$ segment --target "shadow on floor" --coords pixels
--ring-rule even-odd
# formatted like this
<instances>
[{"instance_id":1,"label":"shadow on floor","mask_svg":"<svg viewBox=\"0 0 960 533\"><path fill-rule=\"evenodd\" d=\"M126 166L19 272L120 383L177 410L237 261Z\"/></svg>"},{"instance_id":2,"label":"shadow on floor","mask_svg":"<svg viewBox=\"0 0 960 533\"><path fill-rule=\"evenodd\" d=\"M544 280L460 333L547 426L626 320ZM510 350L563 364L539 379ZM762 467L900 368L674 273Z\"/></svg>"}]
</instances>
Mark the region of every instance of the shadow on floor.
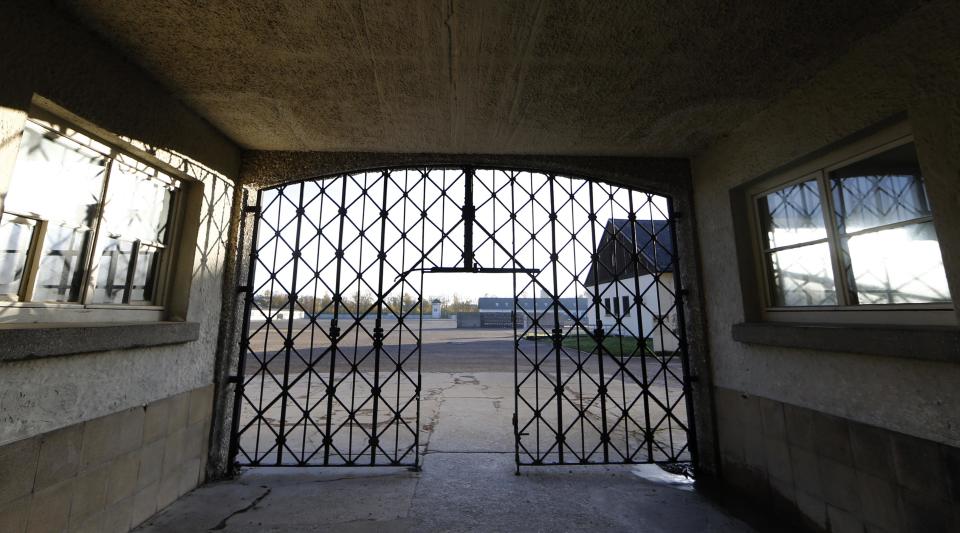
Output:
<instances>
[{"instance_id":1,"label":"shadow on floor","mask_svg":"<svg viewBox=\"0 0 960 533\"><path fill-rule=\"evenodd\" d=\"M653 465L526 467L516 476L511 422L513 373L480 373L472 374L425 374L421 424L423 451L421 472L392 467L308 468L259 468L246 470L233 480L211 483L189 493L142 526L141 532L269 532L334 531L338 532L409 531L511 531L747 532L763 530L737 517L679 476L670 475Z\"/></svg>"}]
</instances>

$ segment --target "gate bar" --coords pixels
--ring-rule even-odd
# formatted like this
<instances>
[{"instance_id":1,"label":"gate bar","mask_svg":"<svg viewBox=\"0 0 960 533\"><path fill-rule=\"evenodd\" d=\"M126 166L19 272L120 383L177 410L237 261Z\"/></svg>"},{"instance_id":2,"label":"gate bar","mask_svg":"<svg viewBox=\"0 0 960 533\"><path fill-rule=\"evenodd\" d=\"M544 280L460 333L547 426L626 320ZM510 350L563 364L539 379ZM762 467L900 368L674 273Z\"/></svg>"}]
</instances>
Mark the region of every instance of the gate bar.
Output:
<instances>
[{"instance_id":1,"label":"gate bar","mask_svg":"<svg viewBox=\"0 0 960 533\"><path fill-rule=\"evenodd\" d=\"M462 218L464 225L464 247L462 255L463 263L463 267L467 269L472 269L475 265L475 256L473 238L473 229L475 217L474 194L473 189L474 169L468 167L464 171L464 204L462 210Z\"/></svg>"},{"instance_id":2,"label":"gate bar","mask_svg":"<svg viewBox=\"0 0 960 533\"><path fill-rule=\"evenodd\" d=\"M506 268L480 267L474 266L473 268L451 267L433 267L425 270L431 273L480 273L509 274L518 273L534 275L541 273L541 269L529 268Z\"/></svg>"},{"instance_id":3,"label":"gate bar","mask_svg":"<svg viewBox=\"0 0 960 533\"><path fill-rule=\"evenodd\" d=\"M382 190L382 198L380 206L380 237L378 255L379 264L377 296L378 300L375 304L377 309L374 330L374 385L371 391L373 397L371 435L369 441L371 451L370 462L371 466L376 465L376 451L379 444L378 431L378 412L380 396L380 362L383 349L383 339L382 314L385 301L383 290L384 269L386 261L385 244L386 222L388 214L386 205L389 177L385 170L381 176ZM401 289L401 303L402 301L402 287Z\"/></svg>"},{"instance_id":4,"label":"gate bar","mask_svg":"<svg viewBox=\"0 0 960 533\"><path fill-rule=\"evenodd\" d=\"M646 336L643 330L643 321L641 316L642 296L639 284L640 273L639 268L639 255L641 251L637 243L637 222L632 191L629 196L629 208L630 212L629 219L631 227L631 236L633 243L633 254L632 259L634 271L634 283L635 287L634 302L636 309L638 334L642 345L641 350L641 374L644 385L641 392L643 399L644 416L645 420L644 437L646 441L647 455L648 460L653 457L653 432L649 430L651 422L649 404L649 384L647 364L647 351ZM654 246L656 246L656 238L652 235ZM659 286L654 288L659 292Z\"/></svg>"},{"instance_id":5,"label":"gate bar","mask_svg":"<svg viewBox=\"0 0 960 533\"><path fill-rule=\"evenodd\" d=\"M324 466L329 465L330 452L332 447L332 412L336 389L335 379L335 369L338 352L338 343L340 339L340 329L338 323L341 301L341 281L345 216L343 208L346 203L347 180L343 179L341 183L341 196L338 215L339 219L339 225L337 247L335 254L337 258L336 264L335 285L333 297L334 301L334 311L329 330L330 342L329 352L330 364L327 385L327 403L324 443Z\"/></svg>"},{"instance_id":6,"label":"gate bar","mask_svg":"<svg viewBox=\"0 0 960 533\"><path fill-rule=\"evenodd\" d=\"M517 287L517 271L512 274L513 296L513 308L511 312L514 334L513 342L514 346L514 411L512 421L514 430L515 452L515 475L520 475L520 440L519 417L519 376L518 361L519 339L517 322L519 298ZM515 197L516 173L510 173L511 224L511 236L512 260L516 264L516 201Z\"/></svg>"},{"instance_id":7,"label":"gate bar","mask_svg":"<svg viewBox=\"0 0 960 533\"><path fill-rule=\"evenodd\" d=\"M675 212L673 197L667 197L667 205L673 252L672 256L674 276L674 304L676 308L677 323L676 327L681 334L677 335L680 349L683 380L683 390L685 395L686 417L687 446L695 474L699 463L695 417L692 393L691 382L697 378L690 375L689 360L689 353L686 335L686 324L684 310L684 298L687 292L682 286L679 264L677 241L677 220L680 216Z\"/></svg>"},{"instance_id":8,"label":"gate bar","mask_svg":"<svg viewBox=\"0 0 960 533\"><path fill-rule=\"evenodd\" d=\"M551 252L550 261L552 269L553 286L552 297L553 316L554 320L552 334L552 339L556 374L555 391L557 407L556 437L559 463L564 464L564 451L565 433L562 414L563 410L563 384L561 373L562 330L560 326L558 272L557 267L558 259L556 232L556 221L557 217L555 203L555 196L556 176L548 175L550 211L549 217L551 229Z\"/></svg>"},{"instance_id":9,"label":"gate bar","mask_svg":"<svg viewBox=\"0 0 960 533\"><path fill-rule=\"evenodd\" d=\"M239 452L239 439L240 417L244 384L245 366L246 355L249 350L249 330L251 307L253 299L253 284L255 280L255 263L257 256L258 235L261 210L262 191L257 191L255 209L250 211L246 204L249 194L245 189L243 214L253 214L253 220L247 277L244 293L244 306L240 345L234 395L233 415L231 422L231 435L228 453L228 470L233 473L237 467L236 458ZM242 238L245 231L246 217L241 215L238 240ZM242 264L242 245L238 242L238 269Z\"/></svg>"},{"instance_id":10,"label":"gate bar","mask_svg":"<svg viewBox=\"0 0 960 533\"><path fill-rule=\"evenodd\" d=\"M599 292L599 268L595 266L593 270L593 280L595 289L594 294L594 305L596 324L594 332L595 355L598 363L599 383L598 393L600 397L601 409L601 433L600 437L602 445L604 463L609 462L609 442L606 400L606 378L603 364L604 336L605 332L600 316L600 308L601 298ZM597 222L594 200L594 183L590 182L588 186L589 196L589 220L595 223ZM592 260L595 265L599 265L599 253L597 249L596 229L591 225L591 240Z\"/></svg>"}]
</instances>

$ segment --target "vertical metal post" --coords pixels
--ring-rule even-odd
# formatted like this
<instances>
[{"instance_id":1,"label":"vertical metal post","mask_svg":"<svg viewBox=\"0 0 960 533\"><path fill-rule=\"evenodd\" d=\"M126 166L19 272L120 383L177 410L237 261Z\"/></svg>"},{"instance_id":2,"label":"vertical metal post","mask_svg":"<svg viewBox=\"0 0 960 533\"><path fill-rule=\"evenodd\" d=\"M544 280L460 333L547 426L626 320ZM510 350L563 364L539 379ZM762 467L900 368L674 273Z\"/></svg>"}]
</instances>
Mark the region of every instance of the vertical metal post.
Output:
<instances>
[{"instance_id":1,"label":"vertical metal post","mask_svg":"<svg viewBox=\"0 0 960 533\"><path fill-rule=\"evenodd\" d=\"M677 241L676 221L679 215L674 210L672 197L667 197L668 216L671 232L671 243L673 250L672 261L675 295L675 301L677 317L677 329L680 333L679 340L683 378L683 389L685 396L687 436L687 447L690 453L692 463L696 469L699 460L697 448L697 439L692 396L688 346L686 338L686 328L684 310L684 301L685 291L682 286L679 264Z\"/></svg>"},{"instance_id":2,"label":"vertical metal post","mask_svg":"<svg viewBox=\"0 0 960 533\"><path fill-rule=\"evenodd\" d=\"M533 414L533 419L535 423L535 451L534 464L542 464L542 459L540 445L540 429L542 422L542 412L540 408L540 389L539 385L541 372L540 371L539 342L534 342L533 348L534 354L534 403L536 407ZM537 304L536 275L535 273L531 284L534 288L532 299L533 315L532 328L536 338L541 327L539 310ZM534 184L533 173L528 173L530 177L530 186L528 192L530 197L531 217L529 231L531 242L535 242L535 230L536 226L534 202ZM531 264L536 265L536 247L531 245Z\"/></svg>"},{"instance_id":3,"label":"vertical metal post","mask_svg":"<svg viewBox=\"0 0 960 533\"><path fill-rule=\"evenodd\" d=\"M261 206L262 192L258 190L255 204L252 211L253 225L250 243L251 248L248 258L248 267L244 296L243 314L240 337L240 348L238 356L238 367L236 372L233 411L231 423L231 435L228 453L228 469L232 473L236 470L236 458L239 451L239 438L240 416L245 383L245 366L246 356L250 348L249 330L251 307L253 299L253 285L255 277L257 254L259 223L261 212ZM248 193L245 189L243 201L243 213L240 218L240 226L238 234L237 266L238 270L242 264L242 246L243 238L246 228L246 215L252 213L247 208Z\"/></svg>"},{"instance_id":4,"label":"vertical metal post","mask_svg":"<svg viewBox=\"0 0 960 533\"><path fill-rule=\"evenodd\" d=\"M462 255L463 265L465 269L473 269L475 266L475 258L473 238L473 234L475 215L475 210L473 194L474 169L470 168L464 169L464 204L462 208L462 218L464 226L464 247Z\"/></svg>"},{"instance_id":5,"label":"vertical metal post","mask_svg":"<svg viewBox=\"0 0 960 533\"><path fill-rule=\"evenodd\" d=\"M516 475L520 475L520 454L519 403L520 392L519 387L518 361L519 355L519 340L517 320L519 304L519 295L517 289L517 278L519 274L515 271L512 275L513 293L513 307L512 311L514 335L514 410L512 420L514 432ZM509 175L510 182L511 218L511 244L513 268L520 268L521 266L517 260L516 241L516 210L515 197L516 173Z\"/></svg>"},{"instance_id":6,"label":"vertical metal post","mask_svg":"<svg viewBox=\"0 0 960 533\"><path fill-rule=\"evenodd\" d=\"M338 177L342 182L341 187L341 195L337 214L339 222L337 248L335 252L336 268L334 293L333 298L334 310L329 331L330 341L329 353L330 363L327 385L327 401L324 442L324 465L328 465L332 446L332 418L333 402L336 394L335 373L336 361L338 354L338 343L340 339L340 329L338 323L338 318L342 302L341 285L342 264L344 255L343 244L344 227L347 211L345 207L346 203L346 179Z\"/></svg>"},{"instance_id":7,"label":"vertical metal post","mask_svg":"<svg viewBox=\"0 0 960 533\"><path fill-rule=\"evenodd\" d=\"M300 239L304 210L303 205L304 185L300 182L296 216L296 229L294 249L292 254L293 264L291 285L288 289L289 306L290 312L287 322L287 330L284 342L284 372L281 393L281 409L279 425L277 448L277 466L282 464L283 449L286 441L286 420L287 402L289 395L289 379L291 354L293 347L293 331L294 313L297 301L297 276L300 259Z\"/></svg>"},{"instance_id":8,"label":"vertical metal post","mask_svg":"<svg viewBox=\"0 0 960 533\"><path fill-rule=\"evenodd\" d=\"M421 416L422 356L421 352L422 344L423 306L423 281L424 277L423 270L420 270L417 298L418 316L417 358L416 410L416 423L414 435L415 463L415 469L419 471L419 435ZM421 172L420 180L423 185L419 222L421 228L420 237L420 250L423 255L417 264L425 264L426 258L425 248L426 244L426 207L427 175L428 169Z\"/></svg>"},{"instance_id":9,"label":"vertical metal post","mask_svg":"<svg viewBox=\"0 0 960 533\"><path fill-rule=\"evenodd\" d=\"M322 360L323 352L318 358L314 357L316 330L319 326L317 319L318 312L317 299L317 279L312 282L313 288L311 306L309 311L310 321L309 361L306 368L307 378L307 390L305 395L303 412L304 420L304 426L300 446L303 451L304 461L312 458L318 450L314 450L310 455L306 455L307 437L308 426L313 423L310 414L311 410L310 405L314 374L320 379L319 374L316 370L316 365ZM321 188L319 194L314 196L308 203L316 201L319 195L319 207L316 226L317 230L321 231L322 226L325 191L325 185L317 185ZM321 247L318 241L313 270L313 274L319 278L319 272L314 270L320 266L320 259Z\"/></svg>"},{"instance_id":10,"label":"vertical metal post","mask_svg":"<svg viewBox=\"0 0 960 533\"><path fill-rule=\"evenodd\" d=\"M595 184L591 182L588 187L589 193L589 213L588 218L591 222L590 226L591 244L594 277L593 284L595 288L594 303L596 326L594 331L595 353L598 362L599 382L598 393L601 405L601 440L603 451L603 462L609 462L609 438L607 426L606 391L606 378L604 372L603 358L604 344L604 332L603 325L600 315L600 304L601 300L599 292L600 288L599 277L600 256L597 247L597 241L594 225L597 221L593 189Z\"/></svg>"},{"instance_id":11,"label":"vertical metal post","mask_svg":"<svg viewBox=\"0 0 960 533\"><path fill-rule=\"evenodd\" d=\"M378 411L380 396L380 361L383 350L383 338L382 315L384 303L384 271L386 259L385 244L386 221L388 214L386 205L387 201L387 186L388 172L384 171L381 175L380 181L383 189L379 215L380 219L380 237L378 255L379 266L378 273L378 283L376 304L376 317L374 331L374 385L371 391L373 398L370 446L371 451L370 464L376 465L376 452L379 442L378 433Z\"/></svg>"},{"instance_id":12,"label":"vertical metal post","mask_svg":"<svg viewBox=\"0 0 960 533\"><path fill-rule=\"evenodd\" d=\"M646 337L643 331L643 317L641 313L642 297L639 284L640 272L640 249L637 238L637 219L632 190L629 194L629 222L631 226L631 237L633 244L632 261L634 266L635 300L635 313L637 318L639 341L641 352L641 370L642 382L641 393L643 398L644 416L644 425L643 432L646 443L648 461L653 460L653 433L650 428L651 423L649 405L649 384L647 366L647 352ZM649 194L646 200L650 201ZM654 283L659 283L655 278Z\"/></svg>"},{"instance_id":13,"label":"vertical metal post","mask_svg":"<svg viewBox=\"0 0 960 533\"><path fill-rule=\"evenodd\" d=\"M551 251L550 260L552 272L553 286L551 302L553 309L553 320L552 339L555 364L556 379L555 386L555 397L557 404L557 414L556 439L558 450L558 459L561 465L564 461L564 446L565 436L562 413L563 405L563 385L561 371L562 330L560 326L558 273L557 264L559 260L557 249L556 232L555 183L555 175L548 175L550 210L549 216L551 231Z\"/></svg>"}]
</instances>

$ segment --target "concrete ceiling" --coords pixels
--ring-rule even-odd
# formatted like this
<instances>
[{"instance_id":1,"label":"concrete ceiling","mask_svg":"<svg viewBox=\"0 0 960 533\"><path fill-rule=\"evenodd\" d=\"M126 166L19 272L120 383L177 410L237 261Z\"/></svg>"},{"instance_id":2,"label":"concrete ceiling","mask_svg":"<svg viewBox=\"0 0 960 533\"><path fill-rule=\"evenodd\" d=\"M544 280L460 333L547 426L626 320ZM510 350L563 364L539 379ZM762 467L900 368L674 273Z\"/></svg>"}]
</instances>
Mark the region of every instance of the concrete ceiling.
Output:
<instances>
[{"instance_id":1,"label":"concrete ceiling","mask_svg":"<svg viewBox=\"0 0 960 533\"><path fill-rule=\"evenodd\" d=\"M669 0L552 2L518 1L237 1L64 0L58 3L148 71L203 116L246 149L275 150L670 156L692 155L780 95L799 84L863 36L892 22L915 2L902 0L712 1Z\"/></svg>"}]
</instances>

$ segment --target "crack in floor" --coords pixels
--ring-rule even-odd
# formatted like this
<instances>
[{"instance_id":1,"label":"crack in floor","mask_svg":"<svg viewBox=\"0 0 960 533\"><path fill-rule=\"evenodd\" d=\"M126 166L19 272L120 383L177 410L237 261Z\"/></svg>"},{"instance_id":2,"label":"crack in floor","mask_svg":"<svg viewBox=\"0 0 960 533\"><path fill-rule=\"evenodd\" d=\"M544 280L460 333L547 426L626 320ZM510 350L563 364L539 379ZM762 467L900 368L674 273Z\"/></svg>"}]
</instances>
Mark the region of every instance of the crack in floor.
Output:
<instances>
[{"instance_id":1,"label":"crack in floor","mask_svg":"<svg viewBox=\"0 0 960 533\"><path fill-rule=\"evenodd\" d=\"M428 393L423 399L437 400L436 408L431 414L429 421L422 426L425 429L429 428L426 434L421 455L419 470L423 467L423 458L430 453L429 447L431 438L435 430L440 418L440 413L444 403L447 399L445 393L459 385L480 383L473 376L469 376L477 383L466 382L460 381L460 375L450 374L454 379L452 383L443 387L430 389ZM413 508L422 477L418 474L411 494L407 512L405 517L411 516Z\"/></svg>"},{"instance_id":2,"label":"crack in floor","mask_svg":"<svg viewBox=\"0 0 960 533\"><path fill-rule=\"evenodd\" d=\"M313 480L309 483L327 483L339 481L363 481L371 479L387 478L392 477L400 477L404 474L390 473L392 474L378 475L369 475L361 476L353 475L334 478Z\"/></svg>"},{"instance_id":3,"label":"crack in floor","mask_svg":"<svg viewBox=\"0 0 960 533\"><path fill-rule=\"evenodd\" d=\"M224 518L215 526L209 529L208 531L216 531L225 529L229 520L237 515L245 513L253 508L269 495L271 494L272 488L265 486L261 486L261 488L265 489L265 492L255 499L248 505L231 513L231 514Z\"/></svg>"}]
</instances>

